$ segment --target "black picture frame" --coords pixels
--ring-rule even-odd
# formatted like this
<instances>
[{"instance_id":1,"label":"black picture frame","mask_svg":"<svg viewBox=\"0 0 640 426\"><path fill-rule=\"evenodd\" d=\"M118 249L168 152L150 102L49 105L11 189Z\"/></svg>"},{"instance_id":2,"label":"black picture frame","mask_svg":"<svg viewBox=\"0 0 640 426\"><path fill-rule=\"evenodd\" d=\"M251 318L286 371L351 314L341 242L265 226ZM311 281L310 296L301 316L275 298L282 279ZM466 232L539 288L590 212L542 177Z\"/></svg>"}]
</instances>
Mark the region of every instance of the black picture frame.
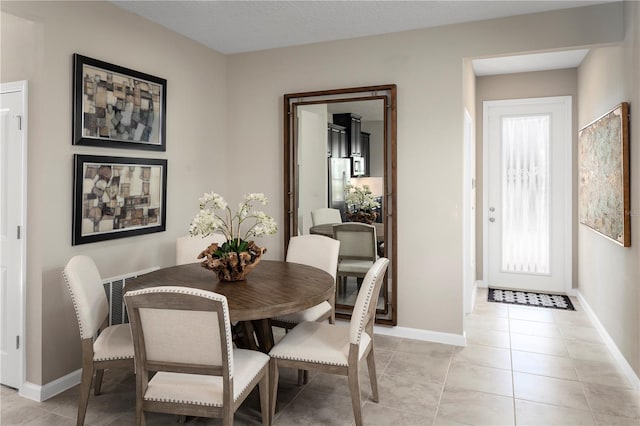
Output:
<instances>
[{"instance_id":1,"label":"black picture frame","mask_svg":"<svg viewBox=\"0 0 640 426\"><path fill-rule=\"evenodd\" d=\"M73 54L73 144L104 147L161 151L166 151L166 103L167 81L161 78L78 54Z\"/></svg>"},{"instance_id":2,"label":"black picture frame","mask_svg":"<svg viewBox=\"0 0 640 426\"><path fill-rule=\"evenodd\" d=\"M87 155L74 154L74 182L72 240L72 245L76 245L166 231L167 160L156 159Z\"/></svg>"}]
</instances>

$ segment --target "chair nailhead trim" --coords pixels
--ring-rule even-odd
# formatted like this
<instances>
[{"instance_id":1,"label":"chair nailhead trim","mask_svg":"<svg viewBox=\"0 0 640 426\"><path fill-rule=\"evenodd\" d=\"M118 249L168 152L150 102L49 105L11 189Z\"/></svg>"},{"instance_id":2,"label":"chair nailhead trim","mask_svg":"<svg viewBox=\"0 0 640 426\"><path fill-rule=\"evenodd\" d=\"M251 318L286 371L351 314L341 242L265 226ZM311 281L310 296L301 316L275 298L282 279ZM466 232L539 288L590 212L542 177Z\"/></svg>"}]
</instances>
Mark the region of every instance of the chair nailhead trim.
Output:
<instances>
[{"instance_id":1,"label":"chair nailhead trim","mask_svg":"<svg viewBox=\"0 0 640 426\"><path fill-rule=\"evenodd\" d=\"M365 309L359 319L358 330L357 338L355 344L359 345L364 327L364 321L369 309ZM380 271L378 270L374 275L372 279L373 285L368 287L366 298L366 306L368 307L371 302L372 294Z\"/></svg>"},{"instance_id":2,"label":"chair nailhead trim","mask_svg":"<svg viewBox=\"0 0 640 426\"><path fill-rule=\"evenodd\" d=\"M74 292L73 292L67 275L67 271L66 266L63 270L63 276L65 280L66 285L70 294L79 327L79 331L80 333L81 339L85 339L84 338L83 328L79 312L78 304L77 303Z\"/></svg>"},{"instance_id":3,"label":"chair nailhead trim","mask_svg":"<svg viewBox=\"0 0 640 426\"><path fill-rule=\"evenodd\" d=\"M222 407L222 404L207 403L201 402L192 401L184 400L179 400L164 398L154 398L144 397L144 400L148 401L159 402L171 403L182 404L186 404L199 406L203 406Z\"/></svg>"},{"instance_id":4,"label":"chair nailhead trim","mask_svg":"<svg viewBox=\"0 0 640 426\"><path fill-rule=\"evenodd\" d=\"M348 363L334 363L322 361L319 361L314 359L298 357L291 357L283 355L271 355L273 358L287 360L300 361L305 362L309 362L322 365L341 366L348 366Z\"/></svg>"},{"instance_id":5,"label":"chair nailhead trim","mask_svg":"<svg viewBox=\"0 0 640 426\"><path fill-rule=\"evenodd\" d=\"M112 357L98 358L94 359L94 361L103 361L118 360L131 359L134 357L132 356L120 356L116 357Z\"/></svg>"}]
</instances>

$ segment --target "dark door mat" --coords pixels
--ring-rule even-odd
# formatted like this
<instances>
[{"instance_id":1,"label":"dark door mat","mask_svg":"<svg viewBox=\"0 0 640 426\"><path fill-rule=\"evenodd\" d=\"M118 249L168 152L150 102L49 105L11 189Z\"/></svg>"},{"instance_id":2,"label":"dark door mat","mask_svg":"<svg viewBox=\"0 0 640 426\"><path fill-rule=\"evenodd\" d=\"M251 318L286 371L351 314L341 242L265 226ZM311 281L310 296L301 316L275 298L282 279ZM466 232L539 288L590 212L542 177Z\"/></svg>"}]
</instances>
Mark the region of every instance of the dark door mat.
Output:
<instances>
[{"instance_id":1,"label":"dark door mat","mask_svg":"<svg viewBox=\"0 0 640 426\"><path fill-rule=\"evenodd\" d=\"M488 302L494 302L530 306L551 308L576 311L569 297L565 295L560 295L541 293L507 290L488 288Z\"/></svg>"}]
</instances>

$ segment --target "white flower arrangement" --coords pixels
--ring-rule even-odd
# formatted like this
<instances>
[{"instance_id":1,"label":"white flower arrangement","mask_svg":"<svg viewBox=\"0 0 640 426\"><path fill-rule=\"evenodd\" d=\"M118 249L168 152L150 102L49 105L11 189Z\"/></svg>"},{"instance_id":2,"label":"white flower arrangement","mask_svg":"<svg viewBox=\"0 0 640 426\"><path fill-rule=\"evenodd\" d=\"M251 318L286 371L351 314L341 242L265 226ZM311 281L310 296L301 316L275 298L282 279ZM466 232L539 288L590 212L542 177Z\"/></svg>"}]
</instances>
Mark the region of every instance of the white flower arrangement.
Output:
<instances>
[{"instance_id":1,"label":"white flower arrangement","mask_svg":"<svg viewBox=\"0 0 640 426\"><path fill-rule=\"evenodd\" d=\"M263 193L252 193L245 196L243 202L239 204L237 212L233 213L228 204L221 195L213 192L204 194L199 200L200 204L200 210L191 223L189 231L192 236L200 235L204 237L217 233L223 234L227 241L218 249L220 257L226 253L247 251L249 238L275 234L277 230L277 225L274 219L262 211L252 211L254 201L265 205L269 202ZM253 223L248 226L248 221L253 219ZM242 234L243 226L246 230ZM223 214L218 211L225 211Z\"/></svg>"},{"instance_id":2,"label":"white flower arrangement","mask_svg":"<svg viewBox=\"0 0 640 426\"><path fill-rule=\"evenodd\" d=\"M380 207L380 203L375 198L368 185L364 185L360 188L350 184L345 185L345 202L349 211L370 211L375 208Z\"/></svg>"}]
</instances>

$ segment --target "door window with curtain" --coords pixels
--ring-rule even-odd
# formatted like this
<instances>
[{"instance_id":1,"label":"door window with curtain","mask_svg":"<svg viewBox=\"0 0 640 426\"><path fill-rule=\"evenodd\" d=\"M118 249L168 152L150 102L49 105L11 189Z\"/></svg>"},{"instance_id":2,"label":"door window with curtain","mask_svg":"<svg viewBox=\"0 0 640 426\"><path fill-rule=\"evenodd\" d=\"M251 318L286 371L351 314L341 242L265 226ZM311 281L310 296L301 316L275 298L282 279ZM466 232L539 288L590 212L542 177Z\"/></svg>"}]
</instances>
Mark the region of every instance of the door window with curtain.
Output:
<instances>
[{"instance_id":1,"label":"door window with curtain","mask_svg":"<svg viewBox=\"0 0 640 426\"><path fill-rule=\"evenodd\" d=\"M502 164L501 171L502 189L502 244L501 269L506 272L537 274L550 274L550 255L549 244L550 223L549 158L550 126L551 117L547 114L522 116L505 116L502 120Z\"/></svg>"},{"instance_id":2,"label":"door window with curtain","mask_svg":"<svg viewBox=\"0 0 640 426\"><path fill-rule=\"evenodd\" d=\"M571 290L572 281L572 100L569 96L483 101L483 200L486 212L483 218L484 280L489 287L559 293Z\"/></svg>"}]
</instances>

